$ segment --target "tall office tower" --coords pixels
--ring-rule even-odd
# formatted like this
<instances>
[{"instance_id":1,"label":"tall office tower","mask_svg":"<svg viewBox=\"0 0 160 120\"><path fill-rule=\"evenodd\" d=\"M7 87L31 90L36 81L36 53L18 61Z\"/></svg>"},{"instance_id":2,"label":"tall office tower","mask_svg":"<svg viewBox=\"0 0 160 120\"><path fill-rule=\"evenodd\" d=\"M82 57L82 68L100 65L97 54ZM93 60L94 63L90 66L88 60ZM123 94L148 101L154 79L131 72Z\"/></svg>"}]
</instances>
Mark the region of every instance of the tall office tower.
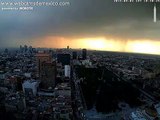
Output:
<instances>
[{"instance_id":1,"label":"tall office tower","mask_svg":"<svg viewBox=\"0 0 160 120\"><path fill-rule=\"evenodd\" d=\"M40 53L39 51L36 55L35 54L37 63L38 70L37 70L39 78L40 77L41 77L42 65L43 62L51 62L52 61L52 57L50 53L44 53L42 50ZM41 78L40 78L40 79L41 79Z\"/></svg>"},{"instance_id":2,"label":"tall office tower","mask_svg":"<svg viewBox=\"0 0 160 120\"><path fill-rule=\"evenodd\" d=\"M57 54L57 59L58 63L62 63L63 67L65 65L70 65L70 54Z\"/></svg>"},{"instance_id":3,"label":"tall office tower","mask_svg":"<svg viewBox=\"0 0 160 120\"><path fill-rule=\"evenodd\" d=\"M77 59L77 52L75 51L73 52L72 53L72 59Z\"/></svg>"},{"instance_id":4,"label":"tall office tower","mask_svg":"<svg viewBox=\"0 0 160 120\"><path fill-rule=\"evenodd\" d=\"M84 61L87 57L87 49L82 49L82 58Z\"/></svg>"},{"instance_id":5,"label":"tall office tower","mask_svg":"<svg viewBox=\"0 0 160 120\"><path fill-rule=\"evenodd\" d=\"M24 52L23 51L23 48L21 44L20 46L20 53Z\"/></svg>"},{"instance_id":6,"label":"tall office tower","mask_svg":"<svg viewBox=\"0 0 160 120\"><path fill-rule=\"evenodd\" d=\"M28 50L28 46L26 45L24 45L24 51L27 52Z\"/></svg>"},{"instance_id":7,"label":"tall office tower","mask_svg":"<svg viewBox=\"0 0 160 120\"><path fill-rule=\"evenodd\" d=\"M32 46L29 46L28 49L31 54L33 51L33 50Z\"/></svg>"},{"instance_id":8,"label":"tall office tower","mask_svg":"<svg viewBox=\"0 0 160 120\"><path fill-rule=\"evenodd\" d=\"M44 61L42 64L41 75L41 88L44 89L52 88L52 90L55 86L56 74L56 62L55 61L51 62Z\"/></svg>"},{"instance_id":9,"label":"tall office tower","mask_svg":"<svg viewBox=\"0 0 160 120\"><path fill-rule=\"evenodd\" d=\"M64 66L65 70L65 77L69 77L70 79L71 70L70 65L66 65Z\"/></svg>"}]
</instances>

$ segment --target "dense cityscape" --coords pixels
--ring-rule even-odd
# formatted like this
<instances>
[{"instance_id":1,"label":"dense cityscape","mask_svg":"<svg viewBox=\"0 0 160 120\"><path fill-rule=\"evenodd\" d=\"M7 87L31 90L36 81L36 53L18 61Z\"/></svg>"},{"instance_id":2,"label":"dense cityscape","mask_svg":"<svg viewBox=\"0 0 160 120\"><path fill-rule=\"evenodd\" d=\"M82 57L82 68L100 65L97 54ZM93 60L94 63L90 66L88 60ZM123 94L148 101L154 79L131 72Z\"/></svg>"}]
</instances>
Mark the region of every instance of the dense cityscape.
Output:
<instances>
[{"instance_id":1,"label":"dense cityscape","mask_svg":"<svg viewBox=\"0 0 160 120\"><path fill-rule=\"evenodd\" d=\"M159 83L160 75L160 56L143 54L112 52L90 50L84 49L72 49L67 46L67 48L61 49L56 49L34 48L31 46L24 45L16 49L11 50L7 48L0 53L0 119L3 120L77 120L156 120L160 119L160 81Z\"/></svg>"},{"instance_id":2,"label":"dense cityscape","mask_svg":"<svg viewBox=\"0 0 160 120\"><path fill-rule=\"evenodd\" d=\"M160 120L160 30L160 0L1 0L0 3L0 120Z\"/></svg>"}]
</instances>

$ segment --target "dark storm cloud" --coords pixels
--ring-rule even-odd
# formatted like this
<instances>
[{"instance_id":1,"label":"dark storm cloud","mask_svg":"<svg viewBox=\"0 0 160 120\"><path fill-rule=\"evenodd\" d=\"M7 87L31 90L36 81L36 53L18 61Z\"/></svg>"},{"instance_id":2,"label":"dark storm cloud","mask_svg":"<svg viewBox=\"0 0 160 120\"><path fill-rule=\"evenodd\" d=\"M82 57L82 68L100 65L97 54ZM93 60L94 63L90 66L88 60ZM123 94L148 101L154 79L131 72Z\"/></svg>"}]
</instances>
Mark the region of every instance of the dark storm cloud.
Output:
<instances>
[{"instance_id":1,"label":"dark storm cloud","mask_svg":"<svg viewBox=\"0 0 160 120\"><path fill-rule=\"evenodd\" d=\"M160 26L158 22L154 23L152 22L153 10L153 4L145 3L147 4L139 3L132 4L130 3L114 3L113 0L60 0L63 1L69 1L71 5L62 7L37 7L32 11L0 11L0 41L2 46L13 45L30 42L32 42L28 40L32 40L46 36L55 36L74 37L107 36L111 36L123 38L143 38L158 39L160 36L158 33ZM32 1L38 1L36 0L29 0Z\"/></svg>"}]
</instances>

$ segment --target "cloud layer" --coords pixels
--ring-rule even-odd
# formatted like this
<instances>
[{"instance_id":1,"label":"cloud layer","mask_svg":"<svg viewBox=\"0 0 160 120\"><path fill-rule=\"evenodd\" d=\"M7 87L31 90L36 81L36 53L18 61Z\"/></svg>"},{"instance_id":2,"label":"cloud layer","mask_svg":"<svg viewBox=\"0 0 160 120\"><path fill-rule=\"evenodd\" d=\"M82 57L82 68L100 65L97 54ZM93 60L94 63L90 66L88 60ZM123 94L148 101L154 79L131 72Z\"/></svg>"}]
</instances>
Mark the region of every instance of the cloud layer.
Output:
<instances>
[{"instance_id":1,"label":"cloud layer","mask_svg":"<svg viewBox=\"0 0 160 120\"><path fill-rule=\"evenodd\" d=\"M0 10L0 46L3 47L13 46L14 47L20 44L30 44L33 42L37 43L40 38L44 38L48 36L58 36L69 39L71 38L77 39L81 38L98 37L100 36L123 40L132 39L142 39L159 40L160 36L159 32L160 28L159 20L157 23L153 23L153 3L114 3L113 0L60 0L62 1L66 1L70 2L70 5L61 7L60 6L56 7L35 7L33 11L4 11ZM159 5L157 2L157 12L159 12ZM50 0L38 0L41 1L52 1ZM38 1L36 0L29 0L32 1ZM22 0L25 1L30 1L28 0ZM9 0L7 1L13 1Z\"/></svg>"}]
</instances>

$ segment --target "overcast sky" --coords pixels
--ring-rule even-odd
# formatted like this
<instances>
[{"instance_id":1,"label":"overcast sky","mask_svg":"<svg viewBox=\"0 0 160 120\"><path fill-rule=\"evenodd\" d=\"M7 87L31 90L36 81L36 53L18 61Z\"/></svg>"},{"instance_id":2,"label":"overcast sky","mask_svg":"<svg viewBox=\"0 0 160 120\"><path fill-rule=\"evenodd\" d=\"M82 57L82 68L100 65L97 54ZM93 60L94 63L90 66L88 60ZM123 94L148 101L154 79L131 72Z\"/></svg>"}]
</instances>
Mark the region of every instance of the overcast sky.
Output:
<instances>
[{"instance_id":1,"label":"overcast sky","mask_svg":"<svg viewBox=\"0 0 160 120\"><path fill-rule=\"evenodd\" d=\"M141 39L139 40L148 39L155 41L159 40L160 36L160 20L156 23L153 22L153 3L114 3L113 0L57 0L60 1L69 1L71 5L60 7L36 7L31 11L4 11L0 10L0 47L13 47L18 46L21 44L30 44L33 42L37 41L41 38L45 38L45 36L58 36L66 38L83 38L104 36L105 37L116 38L124 40L130 39L134 40L135 39ZM157 18L159 19L160 12L158 3L157 6ZM25 1L38 1L36 0L22 0ZM52 1L50 0L38 0L41 1ZM19 0L14 0L14 1L21 1ZM1 8L6 6L1 6ZM9 1L13 1L13 0L8 0Z\"/></svg>"}]
</instances>

